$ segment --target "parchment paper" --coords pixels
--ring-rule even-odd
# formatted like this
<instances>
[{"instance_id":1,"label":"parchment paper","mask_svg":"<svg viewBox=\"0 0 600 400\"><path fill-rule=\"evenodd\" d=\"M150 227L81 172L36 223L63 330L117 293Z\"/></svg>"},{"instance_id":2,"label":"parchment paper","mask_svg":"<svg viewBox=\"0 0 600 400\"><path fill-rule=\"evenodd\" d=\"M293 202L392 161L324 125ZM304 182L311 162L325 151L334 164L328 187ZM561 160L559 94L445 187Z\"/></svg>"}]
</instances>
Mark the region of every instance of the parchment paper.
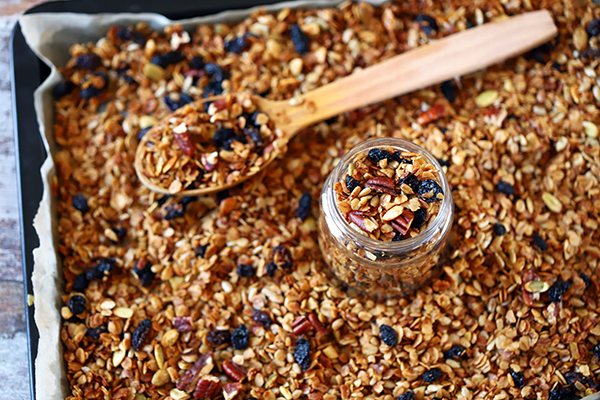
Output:
<instances>
[{"instance_id":1,"label":"parchment paper","mask_svg":"<svg viewBox=\"0 0 600 400\"><path fill-rule=\"evenodd\" d=\"M66 13L42 13L22 16L19 21L25 38L29 46L51 69L50 75L37 89L34 94L34 105L41 135L47 152L53 157L58 149L52 133L54 115L52 93L52 89L62 78L56 66L63 66L69 58L69 49L72 44L97 41L104 36L111 25L130 25L143 21L148 23L152 29L161 30L166 26L175 22L182 24L185 29L189 30L201 24L211 24L223 22L238 22L249 15L260 6L251 9L226 11L216 15L173 21L161 15L148 13L132 14L99 14L95 15ZM35 321L39 331L38 355L35 362L36 394L37 400L56 400L65 399L70 394L63 354L63 347L59 337L61 322L60 309L62 305L63 283L57 251L58 236L57 231L56 199L51 195L50 184L55 173L55 168L52 157L48 157L40 169L43 183L43 197L34 220L34 227L39 237L40 245L34 252L34 267L32 279L35 303ZM276 11L286 8L323 8L337 6L341 0L314 0L312 1L291 1L263 7L269 11ZM373 5L383 4L385 0L370 0Z\"/></svg>"}]
</instances>

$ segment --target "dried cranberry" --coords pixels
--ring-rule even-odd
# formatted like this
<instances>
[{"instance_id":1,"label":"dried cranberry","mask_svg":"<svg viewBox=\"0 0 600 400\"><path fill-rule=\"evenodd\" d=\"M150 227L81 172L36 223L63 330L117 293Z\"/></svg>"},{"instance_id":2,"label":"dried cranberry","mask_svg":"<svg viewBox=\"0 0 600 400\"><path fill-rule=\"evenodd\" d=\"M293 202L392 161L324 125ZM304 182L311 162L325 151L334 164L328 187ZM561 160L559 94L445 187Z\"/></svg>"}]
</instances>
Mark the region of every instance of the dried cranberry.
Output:
<instances>
[{"instance_id":1,"label":"dried cranberry","mask_svg":"<svg viewBox=\"0 0 600 400\"><path fill-rule=\"evenodd\" d=\"M131 342L132 346L135 351L139 351L144 344L147 336L150 331L152 327L152 322L150 319L146 319L140 322L140 323L133 333L131 338Z\"/></svg>"}]
</instances>

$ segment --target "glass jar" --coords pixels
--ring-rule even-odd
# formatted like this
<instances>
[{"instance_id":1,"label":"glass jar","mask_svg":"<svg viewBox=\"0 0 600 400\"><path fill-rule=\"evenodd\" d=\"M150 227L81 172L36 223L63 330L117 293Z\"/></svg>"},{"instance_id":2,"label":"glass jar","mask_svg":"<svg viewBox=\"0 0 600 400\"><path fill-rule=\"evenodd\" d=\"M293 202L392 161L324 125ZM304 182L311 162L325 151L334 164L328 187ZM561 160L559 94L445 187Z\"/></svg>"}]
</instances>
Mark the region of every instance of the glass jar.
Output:
<instances>
[{"instance_id":1,"label":"glass jar","mask_svg":"<svg viewBox=\"0 0 600 400\"><path fill-rule=\"evenodd\" d=\"M412 143L398 138L379 138L366 141L354 147L343 157L329 176L323 188L320 200L319 235L319 244L326 262L336 276L349 285L367 294L377 296L394 296L406 294L426 282L438 270L448 242L454 215L452 194L444 172L435 157L423 148ZM398 151L418 153L429 163L435 166L437 177L435 179L442 188L444 195L438 215L428 222L426 229L417 236L405 240L388 242L369 238L345 220L337 205L334 184L342 179L349 165L359 153L365 153L374 148L391 147Z\"/></svg>"}]
</instances>

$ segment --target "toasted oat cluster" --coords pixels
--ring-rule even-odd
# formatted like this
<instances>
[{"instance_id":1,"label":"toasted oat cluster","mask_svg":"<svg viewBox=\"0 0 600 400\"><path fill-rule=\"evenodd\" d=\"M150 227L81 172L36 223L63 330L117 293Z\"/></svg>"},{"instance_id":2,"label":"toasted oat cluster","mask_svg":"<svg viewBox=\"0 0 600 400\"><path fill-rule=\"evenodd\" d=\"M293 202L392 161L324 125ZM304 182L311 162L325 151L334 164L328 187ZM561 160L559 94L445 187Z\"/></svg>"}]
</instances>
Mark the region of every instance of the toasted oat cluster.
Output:
<instances>
[{"instance_id":1,"label":"toasted oat cluster","mask_svg":"<svg viewBox=\"0 0 600 400\"><path fill-rule=\"evenodd\" d=\"M187 33L176 25L156 33L143 24L111 28L100 41L71 47L72 58L61 71L66 80L56 87L55 139L61 149L55 156L59 246L65 281L62 341L72 399L308 399L312 400L357 399L561 399L595 392L600 368L600 324L597 270L600 253L600 146L598 140L600 7L587 1L466 1L428 2L409 0L375 7L362 3L343 3L339 7L319 10L258 11L237 24L202 25ZM288 152L255 178L220 194L197 198L158 195L139 184L133 165L139 135L180 106L213 95L249 91L274 100L288 99L364 67L461 30L540 7L552 11L561 37L513 60L443 84L345 114L307 129L290 142ZM317 243L318 198L325 179L346 151L370 137L401 137L428 149L443 165L456 207L448 260L442 275L404 298L379 300L354 292L329 275Z\"/></svg>"},{"instance_id":2,"label":"toasted oat cluster","mask_svg":"<svg viewBox=\"0 0 600 400\"><path fill-rule=\"evenodd\" d=\"M355 225L372 238L387 241L397 241L418 235L438 214L440 201L444 199L444 194L437 180L435 165L428 163L420 154L397 151L392 148L374 148L365 153L361 153L350 163L342 181L336 183L334 189L337 194L337 204L347 222Z\"/></svg>"},{"instance_id":3,"label":"toasted oat cluster","mask_svg":"<svg viewBox=\"0 0 600 400\"><path fill-rule=\"evenodd\" d=\"M233 184L241 178L256 173L262 164L269 160L274 150L273 142L276 137L273 126L266 114L258 111L249 94L228 94L222 99L201 103L191 103L181 107L147 132L148 137L143 146L142 164L143 172L154 184L168 189L169 193L175 194L185 190L227 185Z\"/></svg>"}]
</instances>

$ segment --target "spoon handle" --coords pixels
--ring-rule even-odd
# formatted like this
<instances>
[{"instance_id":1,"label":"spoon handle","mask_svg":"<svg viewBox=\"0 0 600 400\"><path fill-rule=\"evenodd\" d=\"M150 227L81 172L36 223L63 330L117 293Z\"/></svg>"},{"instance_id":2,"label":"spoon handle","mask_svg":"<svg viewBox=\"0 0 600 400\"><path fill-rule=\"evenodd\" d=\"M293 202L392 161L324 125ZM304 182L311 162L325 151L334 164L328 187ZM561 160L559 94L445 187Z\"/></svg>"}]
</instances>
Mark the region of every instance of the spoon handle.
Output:
<instances>
[{"instance_id":1,"label":"spoon handle","mask_svg":"<svg viewBox=\"0 0 600 400\"><path fill-rule=\"evenodd\" d=\"M391 58L342 78L305 94L301 105L292 107L288 103L285 107L287 131L291 133L318 122L357 108L375 103L445 81L454 77L473 72L534 48L554 37L558 31L549 12L542 10L524 14L490 23L454 34Z\"/></svg>"}]
</instances>

